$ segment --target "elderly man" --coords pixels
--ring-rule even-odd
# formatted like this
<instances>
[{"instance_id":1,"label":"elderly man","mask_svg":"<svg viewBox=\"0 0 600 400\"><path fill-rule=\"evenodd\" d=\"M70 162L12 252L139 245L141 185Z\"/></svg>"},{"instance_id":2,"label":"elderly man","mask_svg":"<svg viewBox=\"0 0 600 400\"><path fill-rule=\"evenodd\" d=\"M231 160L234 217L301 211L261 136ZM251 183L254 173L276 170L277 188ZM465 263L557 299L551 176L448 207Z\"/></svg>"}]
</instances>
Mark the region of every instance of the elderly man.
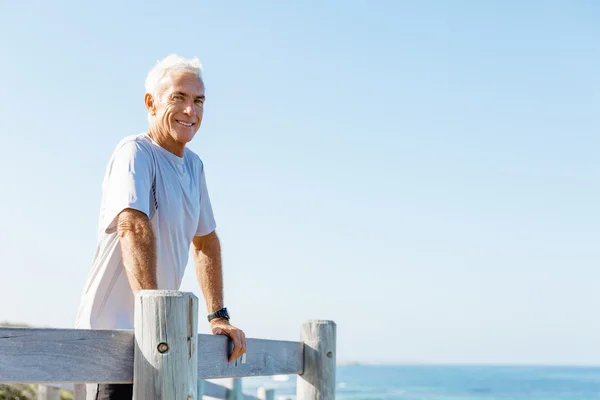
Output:
<instances>
[{"instance_id":1,"label":"elderly man","mask_svg":"<svg viewBox=\"0 0 600 400\"><path fill-rule=\"evenodd\" d=\"M83 294L75 326L82 329L133 329L134 317L134 296L141 289L179 289L192 243L197 277L207 305L209 320L213 334L228 335L235 345L229 361L236 359L246 351L246 343L243 331L231 325L223 300L223 285L220 242L215 232L216 226L206 185L203 164L199 157L185 146L194 138L202 122L205 92L200 63L197 58L189 60L170 54L150 71L146 80L144 101L148 113L149 127L146 133L128 137L120 142L111 157L104 176L100 214L98 244L92 267ZM132 385L87 385L87 398L101 400L132 399Z\"/></svg>"}]
</instances>

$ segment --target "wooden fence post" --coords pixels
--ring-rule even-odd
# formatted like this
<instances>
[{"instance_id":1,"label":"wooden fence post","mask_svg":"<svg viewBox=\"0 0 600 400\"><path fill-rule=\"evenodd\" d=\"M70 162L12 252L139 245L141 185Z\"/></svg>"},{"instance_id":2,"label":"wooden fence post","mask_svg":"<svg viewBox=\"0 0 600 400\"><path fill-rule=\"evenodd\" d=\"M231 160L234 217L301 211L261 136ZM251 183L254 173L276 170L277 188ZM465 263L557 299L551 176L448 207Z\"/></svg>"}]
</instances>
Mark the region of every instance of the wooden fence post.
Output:
<instances>
[{"instance_id":1,"label":"wooden fence post","mask_svg":"<svg viewBox=\"0 0 600 400\"><path fill-rule=\"evenodd\" d=\"M176 399L197 400L198 375L197 334L198 300L195 294L169 290L142 290L135 297L135 325L134 370L134 400L165 400Z\"/></svg>"},{"instance_id":2,"label":"wooden fence post","mask_svg":"<svg viewBox=\"0 0 600 400\"><path fill-rule=\"evenodd\" d=\"M223 386L229 389L228 394L227 400L243 400L244 398L242 387L242 378L228 378L223 380Z\"/></svg>"},{"instance_id":3,"label":"wooden fence post","mask_svg":"<svg viewBox=\"0 0 600 400\"><path fill-rule=\"evenodd\" d=\"M267 389L263 387L259 387L257 392L257 396L258 400L275 400L275 390L273 389Z\"/></svg>"},{"instance_id":4,"label":"wooden fence post","mask_svg":"<svg viewBox=\"0 0 600 400\"><path fill-rule=\"evenodd\" d=\"M84 384L74 384L73 393L73 399L76 400L86 400L86 385Z\"/></svg>"},{"instance_id":5,"label":"wooden fence post","mask_svg":"<svg viewBox=\"0 0 600 400\"><path fill-rule=\"evenodd\" d=\"M336 355L336 325L334 321L315 320L311 320L303 323L301 330L301 341L304 342L304 372L298 376L297 385L297 400L331 400L335 399Z\"/></svg>"},{"instance_id":6,"label":"wooden fence post","mask_svg":"<svg viewBox=\"0 0 600 400\"><path fill-rule=\"evenodd\" d=\"M204 380L198 380L197 387L197 398L198 400L202 400L203 399L204 391Z\"/></svg>"},{"instance_id":7,"label":"wooden fence post","mask_svg":"<svg viewBox=\"0 0 600 400\"><path fill-rule=\"evenodd\" d=\"M40 400L60 400L60 388L57 387L40 384L39 386L38 384L38 394L37 399Z\"/></svg>"}]
</instances>

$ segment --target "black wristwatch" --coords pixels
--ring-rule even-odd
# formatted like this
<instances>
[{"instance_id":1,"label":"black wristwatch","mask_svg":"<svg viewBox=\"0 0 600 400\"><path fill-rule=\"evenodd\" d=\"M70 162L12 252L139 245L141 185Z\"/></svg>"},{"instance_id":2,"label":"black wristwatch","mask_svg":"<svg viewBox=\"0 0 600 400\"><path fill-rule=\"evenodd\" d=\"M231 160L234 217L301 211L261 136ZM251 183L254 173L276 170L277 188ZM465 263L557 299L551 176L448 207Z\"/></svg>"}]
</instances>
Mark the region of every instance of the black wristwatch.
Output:
<instances>
[{"instance_id":1,"label":"black wristwatch","mask_svg":"<svg viewBox=\"0 0 600 400\"><path fill-rule=\"evenodd\" d=\"M230 318L230 317L228 313L227 308L223 308L215 312L208 315L208 317L207 317L209 322L214 319L217 318L224 318L228 320L229 322Z\"/></svg>"}]
</instances>

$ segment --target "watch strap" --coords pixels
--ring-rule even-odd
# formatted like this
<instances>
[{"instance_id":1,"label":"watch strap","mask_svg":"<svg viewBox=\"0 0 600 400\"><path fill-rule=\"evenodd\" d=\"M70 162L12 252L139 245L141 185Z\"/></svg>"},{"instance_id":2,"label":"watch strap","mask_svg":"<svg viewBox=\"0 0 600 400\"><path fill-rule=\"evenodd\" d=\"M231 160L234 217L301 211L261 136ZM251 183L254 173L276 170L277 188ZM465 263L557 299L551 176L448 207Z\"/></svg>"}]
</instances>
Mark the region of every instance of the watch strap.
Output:
<instances>
[{"instance_id":1,"label":"watch strap","mask_svg":"<svg viewBox=\"0 0 600 400\"><path fill-rule=\"evenodd\" d=\"M228 320L230 319L230 317L226 307L223 308L213 313L209 314L207 318L209 322L214 319L219 318L224 318Z\"/></svg>"}]
</instances>

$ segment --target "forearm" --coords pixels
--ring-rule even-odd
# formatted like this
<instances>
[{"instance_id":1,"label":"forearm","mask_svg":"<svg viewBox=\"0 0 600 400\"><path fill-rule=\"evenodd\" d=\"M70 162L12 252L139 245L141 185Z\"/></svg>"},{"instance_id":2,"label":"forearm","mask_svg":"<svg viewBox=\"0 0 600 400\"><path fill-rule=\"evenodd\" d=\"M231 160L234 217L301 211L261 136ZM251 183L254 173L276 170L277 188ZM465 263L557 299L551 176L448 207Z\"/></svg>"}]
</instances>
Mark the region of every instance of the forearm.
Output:
<instances>
[{"instance_id":1,"label":"forearm","mask_svg":"<svg viewBox=\"0 0 600 400\"><path fill-rule=\"evenodd\" d=\"M220 242L216 234L213 232L201 241L196 239L193 253L195 261L197 278L206 302L208 312L211 313L223 308L223 279Z\"/></svg>"},{"instance_id":2,"label":"forearm","mask_svg":"<svg viewBox=\"0 0 600 400\"><path fill-rule=\"evenodd\" d=\"M130 286L134 294L141 290L158 288L156 270L157 263L156 258L156 245L154 236L151 225L146 215L136 210L125 210L119 215L118 224L118 236L122 252L123 262Z\"/></svg>"}]
</instances>

